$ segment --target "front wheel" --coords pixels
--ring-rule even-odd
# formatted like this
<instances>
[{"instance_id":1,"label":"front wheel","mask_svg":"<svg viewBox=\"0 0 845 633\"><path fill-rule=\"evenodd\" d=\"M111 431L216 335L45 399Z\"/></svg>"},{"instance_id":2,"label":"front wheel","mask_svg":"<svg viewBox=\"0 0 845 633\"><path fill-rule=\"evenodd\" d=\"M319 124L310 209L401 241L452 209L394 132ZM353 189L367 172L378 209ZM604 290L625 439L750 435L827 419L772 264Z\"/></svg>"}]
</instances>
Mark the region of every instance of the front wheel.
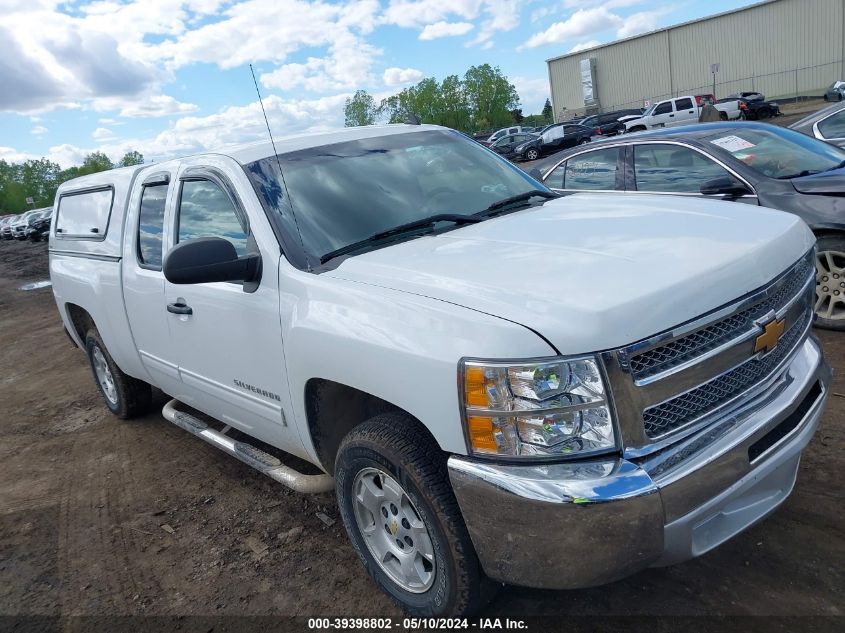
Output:
<instances>
[{"instance_id":1,"label":"front wheel","mask_svg":"<svg viewBox=\"0 0 845 633\"><path fill-rule=\"evenodd\" d=\"M767 119L771 117L771 111L767 108L763 108L758 111L757 116L758 119Z\"/></svg>"},{"instance_id":2,"label":"front wheel","mask_svg":"<svg viewBox=\"0 0 845 633\"><path fill-rule=\"evenodd\" d=\"M590 142L590 139L585 137L585 138L580 139L578 143L580 145L584 145Z\"/></svg>"},{"instance_id":3,"label":"front wheel","mask_svg":"<svg viewBox=\"0 0 845 633\"><path fill-rule=\"evenodd\" d=\"M539 151L534 148L529 148L525 153L525 158L529 161L533 161L539 159Z\"/></svg>"},{"instance_id":4,"label":"front wheel","mask_svg":"<svg viewBox=\"0 0 845 633\"><path fill-rule=\"evenodd\" d=\"M816 325L825 329L840 330L845 330L845 237L833 236L820 238L817 243L816 268L816 296L815 311L817 319Z\"/></svg>"},{"instance_id":5,"label":"front wheel","mask_svg":"<svg viewBox=\"0 0 845 633\"><path fill-rule=\"evenodd\" d=\"M335 471L337 500L344 524L353 545L373 581L408 613L416 617L469 616L484 604L492 584L484 576L450 485L445 455L414 419L402 414L387 413L376 416L351 431L340 445Z\"/></svg>"},{"instance_id":6,"label":"front wheel","mask_svg":"<svg viewBox=\"0 0 845 633\"><path fill-rule=\"evenodd\" d=\"M719 116L721 121L726 121L728 120L728 116L727 113L721 111Z\"/></svg>"}]
</instances>

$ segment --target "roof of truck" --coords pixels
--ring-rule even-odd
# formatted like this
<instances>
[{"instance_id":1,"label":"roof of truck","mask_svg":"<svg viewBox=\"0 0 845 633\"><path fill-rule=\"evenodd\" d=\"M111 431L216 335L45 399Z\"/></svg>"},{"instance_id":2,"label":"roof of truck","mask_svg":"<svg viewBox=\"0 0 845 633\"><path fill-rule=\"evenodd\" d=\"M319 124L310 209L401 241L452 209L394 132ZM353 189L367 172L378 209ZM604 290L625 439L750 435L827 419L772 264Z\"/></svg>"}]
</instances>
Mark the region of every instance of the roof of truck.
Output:
<instances>
[{"instance_id":1,"label":"roof of truck","mask_svg":"<svg viewBox=\"0 0 845 633\"><path fill-rule=\"evenodd\" d=\"M359 139L429 130L444 130L449 128L433 125L387 124L343 128L319 133L306 133L290 136L275 138L275 147L278 154L283 154L294 151ZM242 164L250 163L260 159L269 157L274 155L272 144L269 140L231 147L213 153L228 155Z\"/></svg>"},{"instance_id":2,"label":"roof of truck","mask_svg":"<svg viewBox=\"0 0 845 633\"><path fill-rule=\"evenodd\" d=\"M67 194L68 192L95 188L99 186L110 186L119 182L124 183L127 187L131 182L133 177L139 170L150 166L150 164L142 164L133 166L117 168L77 177L62 184L59 190L61 194Z\"/></svg>"}]
</instances>

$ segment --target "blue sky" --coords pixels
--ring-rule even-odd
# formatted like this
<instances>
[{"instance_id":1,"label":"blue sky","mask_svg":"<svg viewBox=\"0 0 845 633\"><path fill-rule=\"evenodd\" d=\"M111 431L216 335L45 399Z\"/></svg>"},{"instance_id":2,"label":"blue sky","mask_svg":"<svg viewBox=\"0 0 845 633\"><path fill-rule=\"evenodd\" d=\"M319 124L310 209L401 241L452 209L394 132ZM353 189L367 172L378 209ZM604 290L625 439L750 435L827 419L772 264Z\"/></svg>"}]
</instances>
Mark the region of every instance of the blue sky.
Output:
<instances>
[{"instance_id":1,"label":"blue sky","mask_svg":"<svg viewBox=\"0 0 845 633\"><path fill-rule=\"evenodd\" d=\"M627 0L361 0L346 2L293 0L0 0L0 158L13 161L46 156L66 167L79 162L88 151L103 150L115 160L132 148L155 160L265 138L248 63L255 66L273 130L277 136L343 126L343 100L360 87L381 99L424 77L462 74L471 65L486 63L499 66L519 90L524 114L538 112L549 92L545 60L567 52L750 4L742 0L714 0L704 3Z\"/></svg>"}]
</instances>

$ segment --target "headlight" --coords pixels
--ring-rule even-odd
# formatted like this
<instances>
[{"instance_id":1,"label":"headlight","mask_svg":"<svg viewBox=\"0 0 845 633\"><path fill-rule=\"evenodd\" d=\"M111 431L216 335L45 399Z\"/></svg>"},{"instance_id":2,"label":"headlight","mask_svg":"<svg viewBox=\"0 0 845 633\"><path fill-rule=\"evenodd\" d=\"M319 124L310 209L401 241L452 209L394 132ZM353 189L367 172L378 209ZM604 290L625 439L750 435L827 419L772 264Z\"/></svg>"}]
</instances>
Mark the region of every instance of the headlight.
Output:
<instances>
[{"instance_id":1,"label":"headlight","mask_svg":"<svg viewBox=\"0 0 845 633\"><path fill-rule=\"evenodd\" d=\"M524 143L517 146L514 151L519 152L524 151L527 147L530 144L528 143Z\"/></svg>"},{"instance_id":2,"label":"headlight","mask_svg":"<svg viewBox=\"0 0 845 633\"><path fill-rule=\"evenodd\" d=\"M462 361L460 370L464 419L469 447L472 454L535 458L573 455L604 451L615 447L615 436L603 378L596 359L591 357L505 363L470 360Z\"/></svg>"}]
</instances>

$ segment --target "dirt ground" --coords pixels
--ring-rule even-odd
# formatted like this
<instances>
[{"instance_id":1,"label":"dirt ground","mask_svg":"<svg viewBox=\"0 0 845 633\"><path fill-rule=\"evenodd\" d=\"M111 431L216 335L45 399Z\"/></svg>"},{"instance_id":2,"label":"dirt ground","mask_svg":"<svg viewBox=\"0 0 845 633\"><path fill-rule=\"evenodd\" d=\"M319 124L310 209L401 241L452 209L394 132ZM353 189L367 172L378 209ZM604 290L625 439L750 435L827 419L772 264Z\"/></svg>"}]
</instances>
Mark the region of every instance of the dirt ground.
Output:
<instances>
[{"instance_id":1,"label":"dirt ground","mask_svg":"<svg viewBox=\"0 0 845 633\"><path fill-rule=\"evenodd\" d=\"M4 242L0 244L0 399L3 413L0 425L0 615L93 616L140 615L210 615L399 616L399 611L370 583L347 540L331 494L307 497L291 492L153 414L132 422L117 421L102 405L85 358L63 334L50 289L22 292L18 285L47 278L46 244ZM845 468L845 335L819 331L828 360L838 370L829 404L816 436L805 453L795 492L773 516L702 558L670 568L648 570L604 588L556 592L505 587L484 616L544 614L563 618L574 615L845 615L845 497L842 474ZM328 526L316 515L319 511L335 522Z\"/></svg>"}]
</instances>

